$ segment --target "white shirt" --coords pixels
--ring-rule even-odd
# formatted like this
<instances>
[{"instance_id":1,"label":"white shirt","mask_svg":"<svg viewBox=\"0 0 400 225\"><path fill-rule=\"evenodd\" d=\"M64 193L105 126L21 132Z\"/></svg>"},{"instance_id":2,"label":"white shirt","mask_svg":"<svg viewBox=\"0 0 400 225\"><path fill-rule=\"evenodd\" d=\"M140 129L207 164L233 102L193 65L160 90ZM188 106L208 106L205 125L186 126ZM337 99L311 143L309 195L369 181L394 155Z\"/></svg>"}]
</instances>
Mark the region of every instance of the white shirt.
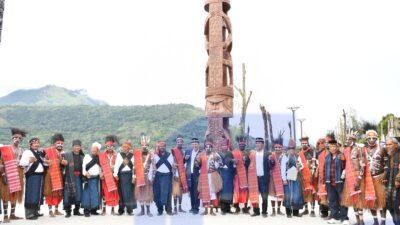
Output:
<instances>
[{"instance_id":1,"label":"white shirt","mask_svg":"<svg viewBox=\"0 0 400 225\"><path fill-rule=\"evenodd\" d=\"M165 164L162 164L158 169L157 167L157 172L163 173L167 173L171 172ZM171 165L172 167L174 162L173 156L174 155L170 154L167 159L167 160ZM160 158L157 154L154 157L154 161L156 165L160 159Z\"/></svg>"},{"instance_id":2,"label":"white shirt","mask_svg":"<svg viewBox=\"0 0 400 225\"><path fill-rule=\"evenodd\" d=\"M120 166L123 164L123 158L121 154L122 153L118 153L116 159L113 173L114 177L118 177L118 174ZM128 167L130 166L125 165L122 170L123 171L130 171L132 170ZM131 160L132 164L134 164L134 157L132 157Z\"/></svg>"},{"instance_id":3,"label":"white shirt","mask_svg":"<svg viewBox=\"0 0 400 225\"><path fill-rule=\"evenodd\" d=\"M264 160L264 150L257 151L256 149L256 170L257 176L264 176L264 170L263 166Z\"/></svg>"},{"instance_id":4,"label":"white shirt","mask_svg":"<svg viewBox=\"0 0 400 225\"><path fill-rule=\"evenodd\" d=\"M190 158L191 162L191 166L190 170L191 168L191 173L193 173L194 169L194 164L196 163L194 163L198 153L199 153L199 150L195 151L194 148L191 153L191 160Z\"/></svg>"},{"instance_id":5,"label":"white shirt","mask_svg":"<svg viewBox=\"0 0 400 225\"><path fill-rule=\"evenodd\" d=\"M21 159L19 165L25 168L25 171L30 170L28 169L34 164L29 162L31 157L35 158L35 157L31 150L25 150L22 154ZM37 173L41 173L45 170L40 162L39 164L35 171L33 171Z\"/></svg>"},{"instance_id":6,"label":"white shirt","mask_svg":"<svg viewBox=\"0 0 400 225\"><path fill-rule=\"evenodd\" d=\"M92 158L90 154L86 154L84 157L82 167L83 175L87 174L85 173L87 172L92 176L99 176L101 170L99 165L97 164L96 164L93 166L87 171L86 171L86 166L92 159Z\"/></svg>"},{"instance_id":7,"label":"white shirt","mask_svg":"<svg viewBox=\"0 0 400 225\"><path fill-rule=\"evenodd\" d=\"M288 165L286 165L288 161L288 156L285 154L284 154L280 157L282 157L281 160L280 164L281 176L283 181L286 181L287 179L286 172L287 174L286 167Z\"/></svg>"}]
</instances>

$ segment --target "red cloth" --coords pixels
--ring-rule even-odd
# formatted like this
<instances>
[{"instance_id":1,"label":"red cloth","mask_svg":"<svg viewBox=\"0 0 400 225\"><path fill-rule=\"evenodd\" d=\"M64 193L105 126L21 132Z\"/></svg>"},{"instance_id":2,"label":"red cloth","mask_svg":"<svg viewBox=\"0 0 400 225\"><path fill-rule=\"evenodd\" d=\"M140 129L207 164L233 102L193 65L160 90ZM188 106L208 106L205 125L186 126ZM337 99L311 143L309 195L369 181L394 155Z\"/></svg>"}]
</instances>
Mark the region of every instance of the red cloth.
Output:
<instances>
[{"instance_id":1,"label":"red cloth","mask_svg":"<svg viewBox=\"0 0 400 225\"><path fill-rule=\"evenodd\" d=\"M246 188L241 189L239 184L239 180L238 175L235 175L234 180L234 187L233 202L234 204L243 203L247 203L248 197L248 189Z\"/></svg>"},{"instance_id":2,"label":"red cloth","mask_svg":"<svg viewBox=\"0 0 400 225\"><path fill-rule=\"evenodd\" d=\"M283 197L284 195L284 190L282 178L280 168L280 163L278 158L275 152L273 153L272 154L272 160L275 162L273 167L272 170L273 185L274 185L276 197Z\"/></svg>"},{"instance_id":3,"label":"red cloth","mask_svg":"<svg viewBox=\"0 0 400 225\"><path fill-rule=\"evenodd\" d=\"M256 153L255 151L251 151L249 155L250 160L250 164L248 170L248 175L249 195L249 199L252 205L253 204L258 204L259 202L259 191L257 174L256 169Z\"/></svg>"},{"instance_id":4,"label":"red cloth","mask_svg":"<svg viewBox=\"0 0 400 225\"><path fill-rule=\"evenodd\" d=\"M198 185L199 195L199 199L201 199L203 205L207 205L210 203L211 197L211 193L209 188L208 173L208 160L207 156L205 152L204 152L200 154L200 164L201 164L199 181Z\"/></svg>"},{"instance_id":5,"label":"red cloth","mask_svg":"<svg viewBox=\"0 0 400 225\"><path fill-rule=\"evenodd\" d=\"M359 175L359 171L354 168L353 167L351 152L352 148L350 147L346 147L343 153L345 157L346 161L345 167L346 181L347 187L352 201L355 205L358 202L361 191L362 190L355 190L355 186L357 179Z\"/></svg>"},{"instance_id":6,"label":"red cloth","mask_svg":"<svg viewBox=\"0 0 400 225\"><path fill-rule=\"evenodd\" d=\"M106 205L110 206L114 206L118 205L119 201L119 197L118 193L117 184L115 179L113 176L113 171L111 170L110 163L115 163L116 153L113 153L113 154L110 160L108 157L108 155L107 150L99 155L99 160L102 171L104 178L102 181L102 191L104 199L106 203Z\"/></svg>"},{"instance_id":7,"label":"red cloth","mask_svg":"<svg viewBox=\"0 0 400 225\"><path fill-rule=\"evenodd\" d=\"M237 163L236 166L237 175L239 180L239 188L242 189L247 188L248 186L248 184L246 170L244 163L243 156L242 152L239 150L237 149L232 151L232 154Z\"/></svg>"},{"instance_id":8,"label":"red cloth","mask_svg":"<svg viewBox=\"0 0 400 225\"><path fill-rule=\"evenodd\" d=\"M45 154L47 159L51 160L51 163L48 169L48 171L50 174L51 183L52 187L52 191L62 190L63 188L62 176L59 162L60 158L57 148L51 147L46 149L45 150Z\"/></svg>"},{"instance_id":9,"label":"red cloth","mask_svg":"<svg viewBox=\"0 0 400 225\"><path fill-rule=\"evenodd\" d=\"M303 191L305 193L313 193L315 192L314 188L312 184L311 177L311 172L308 166L306 157L305 156L303 148L299 153L299 156L303 165L303 167L301 171L303 183L304 184Z\"/></svg>"},{"instance_id":10,"label":"red cloth","mask_svg":"<svg viewBox=\"0 0 400 225\"><path fill-rule=\"evenodd\" d=\"M10 144L6 146L0 147L0 149L1 155L5 165L5 171L7 180L7 184L9 189L9 194L14 193L20 191L22 191L22 188L19 175L17 160L15 158L13 148Z\"/></svg>"},{"instance_id":11,"label":"red cloth","mask_svg":"<svg viewBox=\"0 0 400 225\"><path fill-rule=\"evenodd\" d=\"M142 151L139 149L137 149L133 151L134 158L134 162L136 181L136 187L138 187L145 186L146 182L145 181L145 177L143 164L142 155Z\"/></svg>"},{"instance_id":12,"label":"red cloth","mask_svg":"<svg viewBox=\"0 0 400 225\"><path fill-rule=\"evenodd\" d=\"M62 197L56 196L46 196L45 201L47 205L52 206L58 206L61 202L63 199Z\"/></svg>"},{"instance_id":13,"label":"red cloth","mask_svg":"<svg viewBox=\"0 0 400 225\"><path fill-rule=\"evenodd\" d=\"M318 172L319 176L318 185L318 190L317 194L320 199L324 198L324 200L326 199L327 195L326 185L324 175L325 162L325 158L327 154L327 150L322 150L324 151L320 153L318 157Z\"/></svg>"},{"instance_id":14,"label":"red cloth","mask_svg":"<svg viewBox=\"0 0 400 225\"><path fill-rule=\"evenodd\" d=\"M376 197L376 195L373 182L372 175L371 175L369 163L366 163L365 172L365 207L370 209L374 209L375 205ZM365 155L366 157L367 151L367 150L364 146L363 151L363 155Z\"/></svg>"},{"instance_id":15,"label":"red cloth","mask_svg":"<svg viewBox=\"0 0 400 225\"><path fill-rule=\"evenodd\" d=\"M189 189L188 186L187 182L186 173L184 165L184 158L181 150L177 148L173 148L175 149L172 149L172 153L175 158L176 164L177 162L177 167L180 180L183 190L184 193L187 193Z\"/></svg>"}]
</instances>

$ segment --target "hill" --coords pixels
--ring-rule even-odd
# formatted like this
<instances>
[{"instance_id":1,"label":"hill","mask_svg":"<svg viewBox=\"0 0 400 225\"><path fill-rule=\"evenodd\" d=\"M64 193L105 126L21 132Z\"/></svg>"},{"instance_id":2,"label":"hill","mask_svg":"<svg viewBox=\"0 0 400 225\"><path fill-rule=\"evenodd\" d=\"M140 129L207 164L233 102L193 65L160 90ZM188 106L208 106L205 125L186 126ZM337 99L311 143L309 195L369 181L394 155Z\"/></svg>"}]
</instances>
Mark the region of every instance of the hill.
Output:
<instances>
[{"instance_id":1,"label":"hill","mask_svg":"<svg viewBox=\"0 0 400 225\"><path fill-rule=\"evenodd\" d=\"M106 105L105 101L96 100L89 97L85 90L71 90L64 88L52 85L48 85L41 88L35 89L17 90L5 96L0 98L0 105L18 105L41 106L59 106L82 105L89 105L93 106L98 105Z\"/></svg>"}]
</instances>

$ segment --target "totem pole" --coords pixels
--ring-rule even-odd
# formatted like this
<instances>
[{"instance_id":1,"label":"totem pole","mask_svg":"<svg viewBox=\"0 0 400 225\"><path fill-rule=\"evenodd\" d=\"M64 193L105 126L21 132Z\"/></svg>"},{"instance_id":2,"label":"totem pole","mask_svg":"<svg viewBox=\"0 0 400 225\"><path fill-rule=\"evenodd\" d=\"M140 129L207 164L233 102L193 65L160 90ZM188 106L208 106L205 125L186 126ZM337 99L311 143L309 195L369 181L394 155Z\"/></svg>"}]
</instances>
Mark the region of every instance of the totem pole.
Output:
<instances>
[{"instance_id":1,"label":"totem pole","mask_svg":"<svg viewBox=\"0 0 400 225\"><path fill-rule=\"evenodd\" d=\"M230 0L205 0L205 10L209 13L206 20L205 27L206 49L209 56L206 69L206 103L205 110L208 121L208 128L206 134L206 139L211 140L216 147L222 138L227 138L231 140L229 129L229 118L233 117L233 99L234 95L233 86L233 77L232 62L230 53L232 48L232 38L231 23L227 13L230 8Z\"/></svg>"}]
</instances>

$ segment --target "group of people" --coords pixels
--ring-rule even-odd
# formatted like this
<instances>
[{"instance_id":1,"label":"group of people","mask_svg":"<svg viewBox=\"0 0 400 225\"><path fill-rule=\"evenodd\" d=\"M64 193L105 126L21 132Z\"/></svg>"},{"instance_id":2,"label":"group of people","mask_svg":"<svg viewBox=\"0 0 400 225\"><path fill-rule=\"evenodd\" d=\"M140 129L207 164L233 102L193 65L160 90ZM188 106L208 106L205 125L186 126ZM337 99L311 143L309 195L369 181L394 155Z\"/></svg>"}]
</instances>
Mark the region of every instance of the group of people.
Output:
<instances>
[{"instance_id":1,"label":"group of people","mask_svg":"<svg viewBox=\"0 0 400 225\"><path fill-rule=\"evenodd\" d=\"M143 136L140 141L141 148L134 149L130 140L124 141L118 151L119 142L116 136L110 135L105 138L103 152L101 143L92 143L89 154L83 154L81 140L72 140L72 150L64 149L64 136L58 132L52 136L52 146L41 148L39 137L29 139L29 149L23 150L20 145L26 133L23 129L11 128L12 141L11 145L0 145L0 188L3 205L4 222L21 219L14 214L17 202L21 203L24 195L25 218L32 220L44 215L39 210L45 199L51 218L64 214L58 209L62 201L65 217L78 216L105 215L107 207L111 207L111 214L133 215L133 209L140 208L139 216L153 216L150 207L154 202L157 208L157 215L167 214L174 215L187 212L182 208L182 195L188 193L190 197L191 214L200 214L200 202L203 209L201 215L232 214L251 214L251 216L268 216L268 204L270 200L272 211L271 216L282 215L300 217L305 215L316 216L316 204L318 204L319 215L330 224L340 223L349 224L348 209L353 207L357 225L364 225L364 211L370 211L374 220L374 225L385 225L387 210L391 215L395 225L400 225L400 176L399 172L400 154L399 144L397 138L387 138L384 146L378 143L378 133L372 129L365 133L366 145L357 144L357 135L353 133L347 135L346 143L342 146L335 138L334 134L329 134L317 141L316 148L312 148L307 137L300 138L301 147L297 149L295 140L290 140L285 149L282 138L274 140L272 150L266 149L263 138L255 138L255 149L247 149L247 140L245 136L236 137L238 147L234 149L230 139L224 137L216 143L207 139L202 150L198 138L192 138L190 148L184 149L184 140L182 136L176 137L176 145L168 152L165 141L158 141L154 150L149 149L150 138ZM378 219L378 210L380 215L380 223ZM113 209L118 206L117 212Z\"/></svg>"}]
</instances>

